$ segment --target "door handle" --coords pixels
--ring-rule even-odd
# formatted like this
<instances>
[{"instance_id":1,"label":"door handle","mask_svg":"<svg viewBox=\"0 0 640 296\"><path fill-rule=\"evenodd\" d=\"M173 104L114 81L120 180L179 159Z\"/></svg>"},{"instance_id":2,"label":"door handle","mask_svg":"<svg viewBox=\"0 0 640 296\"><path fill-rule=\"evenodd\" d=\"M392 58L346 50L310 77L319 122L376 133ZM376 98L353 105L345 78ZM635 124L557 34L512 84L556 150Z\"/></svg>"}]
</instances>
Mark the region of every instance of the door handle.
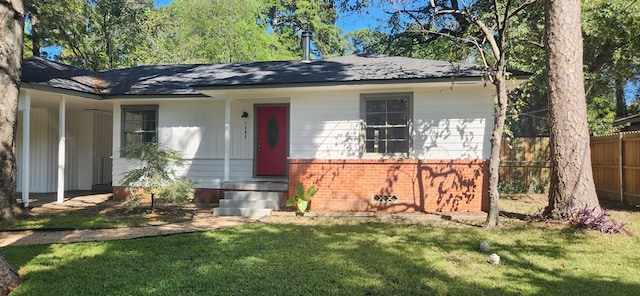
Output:
<instances>
[{"instance_id":1,"label":"door handle","mask_svg":"<svg viewBox=\"0 0 640 296\"><path fill-rule=\"evenodd\" d=\"M257 151L260 152L262 148L261 144L258 144L257 147Z\"/></svg>"}]
</instances>

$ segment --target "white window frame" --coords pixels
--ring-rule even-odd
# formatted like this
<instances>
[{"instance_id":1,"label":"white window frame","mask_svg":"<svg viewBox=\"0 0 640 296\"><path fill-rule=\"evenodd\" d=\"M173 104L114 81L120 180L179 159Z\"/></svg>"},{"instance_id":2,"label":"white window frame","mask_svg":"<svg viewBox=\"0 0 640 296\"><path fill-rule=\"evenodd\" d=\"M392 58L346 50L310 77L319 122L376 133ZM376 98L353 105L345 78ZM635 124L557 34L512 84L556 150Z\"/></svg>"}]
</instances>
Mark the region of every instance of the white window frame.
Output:
<instances>
[{"instance_id":1,"label":"white window frame","mask_svg":"<svg viewBox=\"0 0 640 296\"><path fill-rule=\"evenodd\" d=\"M373 94L361 94L360 99L360 118L362 123L361 140L361 153L363 158L410 158L413 154L413 100L413 93L377 93ZM375 100L383 100L385 99L389 100L400 99L407 99L407 120L406 124L390 124L386 121L385 124L375 126L381 129L388 129L396 127L406 127L407 129L406 137L407 145L407 150L402 152L381 152L367 151L367 142L371 142L367 138L367 130L373 126L367 124L367 115L374 112L367 112L367 102ZM389 142L387 137L383 140L385 143L385 149ZM386 110L385 114L392 113L394 112Z\"/></svg>"}]
</instances>

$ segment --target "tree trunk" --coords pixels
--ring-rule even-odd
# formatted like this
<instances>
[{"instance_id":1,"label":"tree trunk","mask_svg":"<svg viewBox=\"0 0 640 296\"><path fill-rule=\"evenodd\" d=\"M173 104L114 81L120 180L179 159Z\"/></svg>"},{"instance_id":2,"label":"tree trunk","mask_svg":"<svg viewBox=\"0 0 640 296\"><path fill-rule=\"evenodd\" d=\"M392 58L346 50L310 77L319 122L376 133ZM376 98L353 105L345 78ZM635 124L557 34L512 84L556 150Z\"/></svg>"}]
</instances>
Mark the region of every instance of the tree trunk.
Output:
<instances>
[{"instance_id":1,"label":"tree trunk","mask_svg":"<svg viewBox=\"0 0 640 296\"><path fill-rule=\"evenodd\" d=\"M551 163L551 179L549 195L549 204L545 210L545 214L555 219L569 219L573 209L588 207L600 210L593 180L590 154L589 137L587 122L587 112L584 85L583 62L583 43L580 24L581 0L545 0L546 29L547 78L548 92Z\"/></svg>"},{"instance_id":2,"label":"tree trunk","mask_svg":"<svg viewBox=\"0 0 640 296\"><path fill-rule=\"evenodd\" d=\"M494 127L490 138L491 146L491 151L489 167L489 196L490 200L489 211L486 223L486 227L495 227L500 225L499 220L499 192L498 188L499 182L500 154L508 101L508 95L506 85L506 79L504 73L504 63L499 63L495 76L495 84L497 96L497 103L495 108Z\"/></svg>"},{"instance_id":3,"label":"tree trunk","mask_svg":"<svg viewBox=\"0 0 640 296\"><path fill-rule=\"evenodd\" d=\"M40 24L37 16L33 14L30 14L31 24L31 35L32 51L32 55L36 57L40 57L41 55L41 48L40 44L42 40L40 34Z\"/></svg>"},{"instance_id":4,"label":"tree trunk","mask_svg":"<svg viewBox=\"0 0 640 296\"><path fill-rule=\"evenodd\" d=\"M24 16L24 8L21 0L11 0L0 3L0 58L0 94L0 221L14 219L15 215L22 212L17 205L15 195L16 187L15 140L18 108L17 107L21 74Z\"/></svg>"},{"instance_id":5,"label":"tree trunk","mask_svg":"<svg viewBox=\"0 0 640 296\"><path fill-rule=\"evenodd\" d=\"M0 296L4 296L7 295L21 283L21 281L18 274L5 259L4 257L0 255Z\"/></svg>"},{"instance_id":6,"label":"tree trunk","mask_svg":"<svg viewBox=\"0 0 640 296\"><path fill-rule=\"evenodd\" d=\"M623 117L627 116L627 111L625 99L624 88L625 81L619 77L615 77L615 84L616 106L616 117Z\"/></svg>"}]
</instances>

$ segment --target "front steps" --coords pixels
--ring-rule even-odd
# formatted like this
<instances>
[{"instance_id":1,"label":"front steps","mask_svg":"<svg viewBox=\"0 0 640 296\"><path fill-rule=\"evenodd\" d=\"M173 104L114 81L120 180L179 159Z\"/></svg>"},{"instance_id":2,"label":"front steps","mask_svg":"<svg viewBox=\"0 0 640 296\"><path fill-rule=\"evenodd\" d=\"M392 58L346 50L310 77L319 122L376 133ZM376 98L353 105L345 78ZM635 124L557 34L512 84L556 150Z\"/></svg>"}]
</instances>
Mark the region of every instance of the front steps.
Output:
<instances>
[{"instance_id":1,"label":"front steps","mask_svg":"<svg viewBox=\"0 0 640 296\"><path fill-rule=\"evenodd\" d=\"M260 217L269 216L273 210L279 210L282 199L282 192L266 191L225 191L224 198L219 201L219 207L213 209L214 216L230 216L253 217Z\"/></svg>"}]
</instances>

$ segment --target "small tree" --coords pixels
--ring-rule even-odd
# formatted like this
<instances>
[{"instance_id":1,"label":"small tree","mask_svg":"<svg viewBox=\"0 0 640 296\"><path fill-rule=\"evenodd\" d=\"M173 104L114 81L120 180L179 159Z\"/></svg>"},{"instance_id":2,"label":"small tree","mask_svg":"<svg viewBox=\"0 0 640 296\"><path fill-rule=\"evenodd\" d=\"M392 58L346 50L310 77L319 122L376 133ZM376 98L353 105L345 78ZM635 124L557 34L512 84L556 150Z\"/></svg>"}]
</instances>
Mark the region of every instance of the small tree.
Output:
<instances>
[{"instance_id":1,"label":"small tree","mask_svg":"<svg viewBox=\"0 0 640 296\"><path fill-rule=\"evenodd\" d=\"M134 207L139 203L142 198L143 194L150 194L151 198L151 212L155 211L155 202L156 198L169 202L181 202L193 200L195 192L194 184L189 178L176 176L175 168L184 166L185 163L180 152L167 149L161 149L157 143L140 143L127 146L124 150L127 159L139 163L140 167L136 169L131 170L125 174L122 180L123 186L128 189L130 196L130 206Z\"/></svg>"}]
</instances>

